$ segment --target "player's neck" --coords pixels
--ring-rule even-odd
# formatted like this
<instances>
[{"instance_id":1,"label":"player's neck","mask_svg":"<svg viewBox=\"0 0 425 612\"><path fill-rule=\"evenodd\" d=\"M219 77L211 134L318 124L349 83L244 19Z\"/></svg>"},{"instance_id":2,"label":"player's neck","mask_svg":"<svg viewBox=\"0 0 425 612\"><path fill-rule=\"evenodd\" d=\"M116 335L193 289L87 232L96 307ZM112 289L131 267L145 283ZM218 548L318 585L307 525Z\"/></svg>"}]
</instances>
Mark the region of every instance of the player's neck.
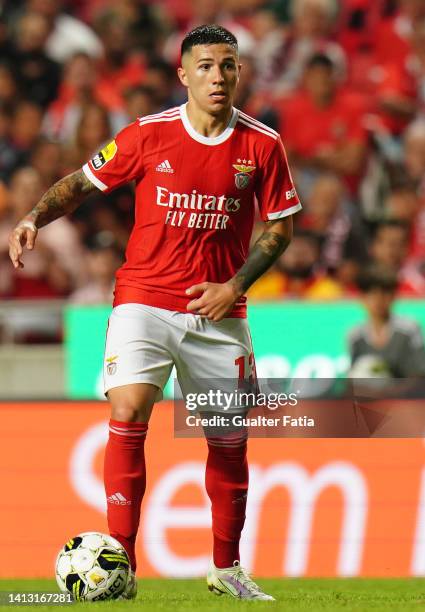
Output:
<instances>
[{"instance_id":1,"label":"player's neck","mask_svg":"<svg viewBox=\"0 0 425 612\"><path fill-rule=\"evenodd\" d=\"M186 107L187 116L194 130L204 137L218 137L228 126L232 117L233 107L225 108L220 115L212 115L199 108L193 101L189 100Z\"/></svg>"}]
</instances>

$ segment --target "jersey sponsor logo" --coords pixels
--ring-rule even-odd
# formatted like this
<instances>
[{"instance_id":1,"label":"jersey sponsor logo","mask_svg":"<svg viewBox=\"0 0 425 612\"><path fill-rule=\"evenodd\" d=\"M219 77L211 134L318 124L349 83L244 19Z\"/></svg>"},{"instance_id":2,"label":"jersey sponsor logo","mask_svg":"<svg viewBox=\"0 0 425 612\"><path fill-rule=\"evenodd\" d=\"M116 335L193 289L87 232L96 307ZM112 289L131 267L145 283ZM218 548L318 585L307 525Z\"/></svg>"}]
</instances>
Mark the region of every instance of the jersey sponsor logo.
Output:
<instances>
[{"instance_id":1,"label":"jersey sponsor logo","mask_svg":"<svg viewBox=\"0 0 425 612\"><path fill-rule=\"evenodd\" d=\"M226 214L235 212L239 210L241 206L241 199L223 195L219 196L202 194L193 189L191 193L181 193L171 192L166 187L156 186L157 194L156 205L167 208L164 220L164 224L176 227L212 230L226 230L230 215Z\"/></svg>"},{"instance_id":2,"label":"jersey sponsor logo","mask_svg":"<svg viewBox=\"0 0 425 612\"><path fill-rule=\"evenodd\" d=\"M227 197L226 195L217 196L198 193L194 188L190 194L186 193L171 192L166 187L156 186L157 194L156 205L172 208L197 210L202 211L216 211L237 212L241 206L241 202L240 198Z\"/></svg>"},{"instance_id":3,"label":"jersey sponsor logo","mask_svg":"<svg viewBox=\"0 0 425 612\"><path fill-rule=\"evenodd\" d=\"M289 200L296 196L296 191L294 187L293 189L286 191L286 200Z\"/></svg>"},{"instance_id":4,"label":"jersey sponsor logo","mask_svg":"<svg viewBox=\"0 0 425 612\"><path fill-rule=\"evenodd\" d=\"M237 160L237 164L233 164L233 168L237 170L237 172L235 175L235 184L238 189L242 190L248 187L249 184L252 177L252 173L257 167L253 165L251 160L241 159L240 158Z\"/></svg>"},{"instance_id":5,"label":"jersey sponsor logo","mask_svg":"<svg viewBox=\"0 0 425 612\"><path fill-rule=\"evenodd\" d=\"M93 167L97 170L104 166L107 163L115 156L117 150L117 146L115 140L114 140L107 145L91 160Z\"/></svg>"},{"instance_id":6,"label":"jersey sponsor logo","mask_svg":"<svg viewBox=\"0 0 425 612\"><path fill-rule=\"evenodd\" d=\"M156 166L156 170L157 172L170 173L174 173L174 169L172 168L170 163L168 159L167 159L162 162Z\"/></svg>"}]
</instances>

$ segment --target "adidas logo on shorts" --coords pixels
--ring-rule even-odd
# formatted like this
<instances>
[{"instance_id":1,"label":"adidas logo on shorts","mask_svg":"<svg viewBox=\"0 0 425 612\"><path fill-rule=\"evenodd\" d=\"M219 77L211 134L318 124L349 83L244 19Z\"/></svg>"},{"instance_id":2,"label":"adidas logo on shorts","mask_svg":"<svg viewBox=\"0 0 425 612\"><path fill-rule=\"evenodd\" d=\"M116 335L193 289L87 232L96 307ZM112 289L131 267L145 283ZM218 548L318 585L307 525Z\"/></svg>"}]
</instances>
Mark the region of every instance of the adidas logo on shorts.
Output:
<instances>
[{"instance_id":1,"label":"adidas logo on shorts","mask_svg":"<svg viewBox=\"0 0 425 612\"><path fill-rule=\"evenodd\" d=\"M174 173L174 171L170 164L170 163L167 159L160 163L156 168L156 170L157 172Z\"/></svg>"}]
</instances>

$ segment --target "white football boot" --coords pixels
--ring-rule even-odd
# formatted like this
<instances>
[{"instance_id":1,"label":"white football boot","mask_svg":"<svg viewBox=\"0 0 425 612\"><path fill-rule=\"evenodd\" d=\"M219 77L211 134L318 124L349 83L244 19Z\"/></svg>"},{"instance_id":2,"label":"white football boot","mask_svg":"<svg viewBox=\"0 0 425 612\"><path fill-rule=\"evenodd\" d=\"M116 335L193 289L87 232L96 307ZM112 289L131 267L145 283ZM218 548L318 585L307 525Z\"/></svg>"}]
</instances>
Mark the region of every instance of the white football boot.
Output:
<instances>
[{"instance_id":1,"label":"white football boot","mask_svg":"<svg viewBox=\"0 0 425 612\"><path fill-rule=\"evenodd\" d=\"M247 571L240 565L239 561L235 561L233 567L220 569L215 567L214 563L211 561L207 576L207 581L208 589L217 595L227 594L236 598L253 600L276 601L273 597L263 592L260 588L250 577Z\"/></svg>"},{"instance_id":2,"label":"white football boot","mask_svg":"<svg viewBox=\"0 0 425 612\"><path fill-rule=\"evenodd\" d=\"M128 600L135 599L137 594L137 581L135 573L130 568L127 584L125 589L118 599L124 599Z\"/></svg>"}]
</instances>

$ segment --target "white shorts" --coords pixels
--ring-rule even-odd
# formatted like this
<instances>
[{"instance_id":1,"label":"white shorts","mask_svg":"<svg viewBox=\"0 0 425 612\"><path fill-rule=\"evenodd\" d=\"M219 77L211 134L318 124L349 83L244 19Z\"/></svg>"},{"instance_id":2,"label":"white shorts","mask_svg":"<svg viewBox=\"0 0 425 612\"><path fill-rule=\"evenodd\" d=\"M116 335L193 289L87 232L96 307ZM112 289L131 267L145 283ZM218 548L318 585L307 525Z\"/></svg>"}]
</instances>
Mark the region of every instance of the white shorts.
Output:
<instances>
[{"instance_id":1,"label":"white shorts","mask_svg":"<svg viewBox=\"0 0 425 612\"><path fill-rule=\"evenodd\" d=\"M247 320L240 318L226 318L219 322L212 322L199 315L182 313L135 303L116 306L110 315L106 341L104 365L104 393L115 387L137 383L151 383L159 388L157 402L162 398L162 391L175 364L178 382L184 397L190 392L206 391L204 381L220 381L226 379L232 380L231 386L240 379L247 380L255 370L251 337Z\"/></svg>"}]
</instances>

